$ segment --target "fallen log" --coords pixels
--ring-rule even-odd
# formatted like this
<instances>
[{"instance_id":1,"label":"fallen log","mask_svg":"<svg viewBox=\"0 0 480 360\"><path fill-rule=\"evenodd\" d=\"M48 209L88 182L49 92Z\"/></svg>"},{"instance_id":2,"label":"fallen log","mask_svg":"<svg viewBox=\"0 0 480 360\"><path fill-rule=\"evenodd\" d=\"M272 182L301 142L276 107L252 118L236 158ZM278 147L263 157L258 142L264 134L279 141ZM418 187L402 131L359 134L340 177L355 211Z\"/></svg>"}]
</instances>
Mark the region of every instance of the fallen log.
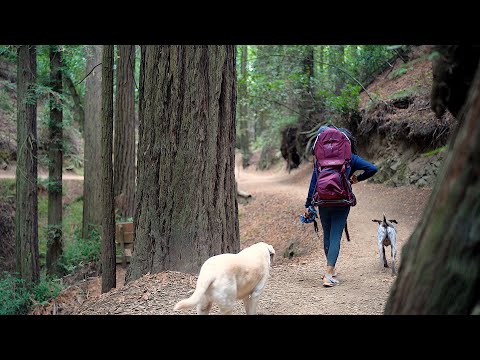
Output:
<instances>
[{"instance_id":1,"label":"fallen log","mask_svg":"<svg viewBox=\"0 0 480 360\"><path fill-rule=\"evenodd\" d=\"M252 195L248 193L238 189L237 191L237 195L244 198L251 198L252 196Z\"/></svg>"}]
</instances>

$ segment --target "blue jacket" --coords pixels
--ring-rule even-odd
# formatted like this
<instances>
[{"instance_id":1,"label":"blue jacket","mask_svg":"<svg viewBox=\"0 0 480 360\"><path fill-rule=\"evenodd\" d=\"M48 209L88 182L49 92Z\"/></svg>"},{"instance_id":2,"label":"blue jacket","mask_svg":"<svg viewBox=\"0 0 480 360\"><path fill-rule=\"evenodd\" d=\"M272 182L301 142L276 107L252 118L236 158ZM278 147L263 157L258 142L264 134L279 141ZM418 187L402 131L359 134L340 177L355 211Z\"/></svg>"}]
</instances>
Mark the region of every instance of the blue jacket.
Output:
<instances>
[{"instance_id":1,"label":"blue jacket","mask_svg":"<svg viewBox=\"0 0 480 360\"><path fill-rule=\"evenodd\" d=\"M351 173L352 175L358 170L363 170L364 172L356 176L359 182L367 179L374 175L378 170L376 166L357 155L352 153L351 167L347 168L347 179L349 179ZM310 184L308 194L305 205L307 209L311 204L312 197L315 191L316 183L317 179L316 162L315 163Z\"/></svg>"}]
</instances>

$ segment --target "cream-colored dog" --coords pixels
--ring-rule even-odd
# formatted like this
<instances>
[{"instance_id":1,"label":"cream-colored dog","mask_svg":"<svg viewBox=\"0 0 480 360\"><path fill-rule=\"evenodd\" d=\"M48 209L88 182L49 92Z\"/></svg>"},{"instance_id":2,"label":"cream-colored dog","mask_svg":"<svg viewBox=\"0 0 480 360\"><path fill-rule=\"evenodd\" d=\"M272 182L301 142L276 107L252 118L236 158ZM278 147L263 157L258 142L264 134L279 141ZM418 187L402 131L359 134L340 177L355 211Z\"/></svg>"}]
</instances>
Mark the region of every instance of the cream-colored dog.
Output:
<instances>
[{"instance_id":1,"label":"cream-colored dog","mask_svg":"<svg viewBox=\"0 0 480 360\"><path fill-rule=\"evenodd\" d=\"M232 314L236 301L242 299L247 314L256 314L257 303L266 285L269 275L269 271L275 252L272 246L263 242L259 242L235 254L226 253L214 256L206 260L202 266L197 280L196 289L190 297L180 301L175 305L174 310L183 310L192 308L196 306L197 314L209 314L213 303L217 304L222 314Z\"/></svg>"}]
</instances>

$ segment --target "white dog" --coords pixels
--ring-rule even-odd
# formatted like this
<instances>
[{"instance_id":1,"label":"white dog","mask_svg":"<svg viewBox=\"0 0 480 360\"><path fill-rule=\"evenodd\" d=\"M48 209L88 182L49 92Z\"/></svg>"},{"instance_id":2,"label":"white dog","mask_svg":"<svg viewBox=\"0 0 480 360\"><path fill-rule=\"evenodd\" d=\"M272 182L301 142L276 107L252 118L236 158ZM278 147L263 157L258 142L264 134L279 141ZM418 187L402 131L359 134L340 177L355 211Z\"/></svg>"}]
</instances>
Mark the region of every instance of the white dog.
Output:
<instances>
[{"instance_id":1,"label":"white dog","mask_svg":"<svg viewBox=\"0 0 480 360\"><path fill-rule=\"evenodd\" d=\"M213 302L217 304L222 314L232 314L236 301L242 299L247 314L256 314L257 303L266 285L269 275L269 269L275 253L274 247L266 243L259 242L235 254L226 253L214 256L206 260L202 266L197 280L196 289L190 297L180 301L175 305L174 310L190 309L196 306L197 314L209 314Z\"/></svg>"},{"instance_id":2,"label":"white dog","mask_svg":"<svg viewBox=\"0 0 480 360\"><path fill-rule=\"evenodd\" d=\"M398 224L397 220L387 220L385 214L383 214L383 220L371 220L379 224L377 231L377 242L379 250L379 260L381 265L388 268L388 265L385 254L385 247L391 245L392 267L392 274L396 274L395 262L396 252L396 238L397 236L396 231L396 227L393 223Z\"/></svg>"}]
</instances>

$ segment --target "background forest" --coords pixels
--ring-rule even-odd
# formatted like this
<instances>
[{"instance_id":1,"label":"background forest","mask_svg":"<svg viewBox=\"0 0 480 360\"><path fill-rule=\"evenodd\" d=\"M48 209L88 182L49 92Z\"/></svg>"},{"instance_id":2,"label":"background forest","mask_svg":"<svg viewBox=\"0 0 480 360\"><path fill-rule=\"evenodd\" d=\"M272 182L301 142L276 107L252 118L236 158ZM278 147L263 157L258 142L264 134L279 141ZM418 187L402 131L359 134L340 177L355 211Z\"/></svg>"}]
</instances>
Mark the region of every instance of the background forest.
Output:
<instances>
[{"instance_id":1,"label":"background forest","mask_svg":"<svg viewBox=\"0 0 480 360\"><path fill-rule=\"evenodd\" d=\"M0 49L0 173L0 287L0 314L24 314L56 297L62 289L80 279L103 273L102 293L115 287L115 261L120 252L115 246L115 223L135 221L139 238L148 238L147 229L175 240L180 232L187 238L191 233L206 248L209 241L174 216L163 221L164 227L155 230L147 205L153 184L162 191L162 183L139 183L150 176L151 159L159 159L153 167L164 169L165 159L154 148L168 138L176 139L182 134L206 134L218 125L212 121L212 103L204 110L201 93L211 100L215 83L221 88L220 113L227 118L233 113L232 123L219 121L227 134L232 124L234 132L226 136L222 148L235 144L234 151L243 169L266 171L283 167L290 173L311 160L308 148L320 124L329 122L352 129L361 152L382 170L373 181L392 186L412 185L431 188L441 167L448 141L458 122L448 111L437 117L431 109L432 62L441 55L430 46L394 45L239 45L225 51L219 46L207 52L169 49L166 74L156 73L156 64L162 64L164 51L136 45L46 45L28 46L2 45ZM191 264L182 263L174 248L169 259L163 259L160 251L146 262L141 252L159 244L145 242L138 246L126 276L130 282L149 272L155 273L167 269L192 272L212 253L238 250L240 239L237 219L231 230L234 243L223 242L212 249L190 254ZM225 194L237 188L228 175L233 166L229 150L217 150L215 161L228 165L214 173L225 178ZM171 183L175 204L187 202L192 189L173 171L165 181ZM28 203L28 195L23 197L18 193L36 196L35 220L15 215L17 201ZM184 89L189 82L177 81L173 73L195 82L205 59L211 76L191 92ZM235 211L229 214L216 205L210 211L228 225L236 215L238 201L225 195L225 202ZM18 126L31 114L39 135L30 157L25 151L32 142L32 128ZM26 159L38 184L17 178L25 171L19 164L19 159ZM194 125L198 108L205 112L206 127ZM176 154L190 145L177 140L170 150ZM165 201L157 210L171 211L173 205ZM157 113L168 117L170 122L156 122ZM211 154L212 148L200 148L200 153ZM215 78L215 69L224 74L222 79ZM186 219L193 215L178 207ZM188 243L183 243L178 251L185 253ZM192 100L191 112L186 106L189 95ZM14 221L30 226L22 230ZM205 225L205 232L218 230ZM159 104L172 104L164 108L154 107ZM210 187L199 191L208 195ZM161 93L167 87L172 95Z\"/></svg>"}]
</instances>

